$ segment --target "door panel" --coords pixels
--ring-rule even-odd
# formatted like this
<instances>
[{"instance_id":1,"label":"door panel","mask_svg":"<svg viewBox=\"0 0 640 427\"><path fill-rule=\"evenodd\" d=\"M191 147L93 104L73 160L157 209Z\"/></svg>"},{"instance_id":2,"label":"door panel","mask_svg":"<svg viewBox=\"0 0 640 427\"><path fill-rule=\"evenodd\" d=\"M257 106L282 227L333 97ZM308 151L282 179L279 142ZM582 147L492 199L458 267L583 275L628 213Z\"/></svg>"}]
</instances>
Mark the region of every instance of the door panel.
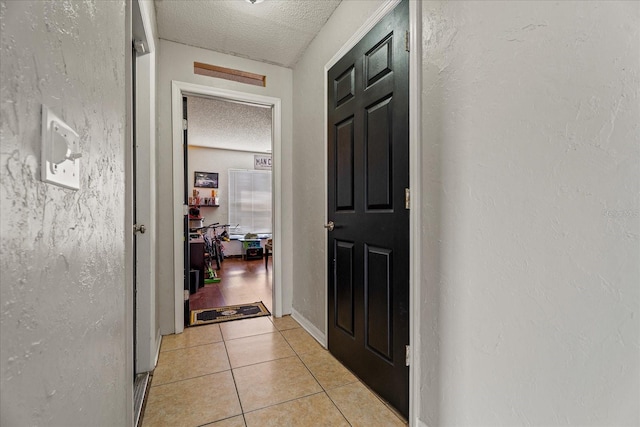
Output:
<instances>
[{"instance_id":1,"label":"door panel","mask_svg":"<svg viewBox=\"0 0 640 427\"><path fill-rule=\"evenodd\" d=\"M335 190L336 198L336 207L340 210L353 210L354 206L353 185L354 181L353 154L354 142L353 121L353 117L350 118L336 126L336 152L335 156L336 160L336 186Z\"/></svg>"},{"instance_id":2,"label":"door panel","mask_svg":"<svg viewBox=\"0 0 640 427\"><path fill-rule=\"evenodd\" d=\"M372 49L365 54L365 79L368 88L380 79L392 71L392 45L394 33L390 33Z\"/></svg>"},{"instance_id":3,"label":"door panel","mask_svg":"<svg viewBox=\"0 0 640 427\"><path fill-rule=\"evenodd\" d=\"M392 344L393 340L392 301L392 253L390 249L371 247L365 244L366 258L365 280L366 338L366 345L388 361L393 363L393 349Z\"/></svg>"},{"instance_id":4,"label":"door panel","mask_svg":"<svg viewBox=\"0 0 640 427\"><path fill-rule=\"evenodd\" d=\"M353 98L355 91L355 70L352 64L340 77L335 80L334 91L336 95L336 108L349 100Z\"/></svg>"},{"instance_id":5,"label":"door panel","mask_svg":"<svg viewBox=\"0 0 640 427\"><path fill-rule=\"evenodd\" d=\"M336 325L353 337L354 331L354 299L353 276L353 263L354 255L353 251L354 247L353 243L347 242L336 241L336 266L335 270L336 278L335 296L336 310Z\"/></svg>"},{"instance_id":6,"label":"door panel","mask_svg":"<svg viewBox=\"0 0 640 427\"><path fill-rule=\"evenodd\" d=\"M393 140L390 131L393 127L392 120L392 97L388 97L366 109L366 134L365 138L366 162L365 166L366 172L367 209L391 209L393 189L392 184L392 168Z\"/></svg>"},{"instance_id":7,"label":"door panel","mask_svg":"<svg viewBox=\"0 0 640 427\"><path fill-rule=\"evenodd\" d=\"M404 205L404 190L409 183L408 150L408 71L409 53L405 51L405 35L408 28L408 1L404 0L349 52L328 71L328 219L335 223L335 229L329 232L328 335L329 350L368 385L404 415L408 416L408 369L405 365L405 346L409 344L409 214Z\"/></svg>"}]
</instances>

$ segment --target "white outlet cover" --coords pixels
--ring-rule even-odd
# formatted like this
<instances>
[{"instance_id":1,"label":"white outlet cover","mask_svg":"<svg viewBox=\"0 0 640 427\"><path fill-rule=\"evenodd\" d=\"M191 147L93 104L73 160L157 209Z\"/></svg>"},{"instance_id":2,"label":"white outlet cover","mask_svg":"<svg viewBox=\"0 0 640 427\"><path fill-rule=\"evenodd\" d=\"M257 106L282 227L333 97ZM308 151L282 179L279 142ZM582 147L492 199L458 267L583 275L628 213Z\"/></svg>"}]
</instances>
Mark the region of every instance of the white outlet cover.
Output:
<instances>
[{"instance_id":1,"label":"white outlet cover","mask_svg":"<svg viewBox=\"0 0 640 427\"><path fill-rule=\"evenodd\" d=\"M46 105L42 105L41 158L41 181L74 190L78 190L80 186L80 171L79 136L74 130L55 114L46 106Z\"/></svg>"}]
</instances>

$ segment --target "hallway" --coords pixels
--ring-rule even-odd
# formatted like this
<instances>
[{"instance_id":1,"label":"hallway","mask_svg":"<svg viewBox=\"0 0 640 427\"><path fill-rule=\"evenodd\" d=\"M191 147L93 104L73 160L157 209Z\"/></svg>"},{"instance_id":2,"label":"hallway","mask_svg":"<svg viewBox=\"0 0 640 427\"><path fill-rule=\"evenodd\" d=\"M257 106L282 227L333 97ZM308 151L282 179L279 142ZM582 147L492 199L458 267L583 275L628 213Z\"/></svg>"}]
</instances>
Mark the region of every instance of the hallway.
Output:
<instances>
[{"instance_id":1,"label":"hallway","mask_svg":"<svg viewBox=\"0 0 640 427\"><path fill-rule=\"evenodd\" d=\"M198 426L207 425L219 427L290 426L400 426L407 425L333 357L292 318L286 315L282 318L263 317L188 328L182 334L163 337L158 364L154 373L142 422L142 426Z\"/></svg>"}]
</instances>

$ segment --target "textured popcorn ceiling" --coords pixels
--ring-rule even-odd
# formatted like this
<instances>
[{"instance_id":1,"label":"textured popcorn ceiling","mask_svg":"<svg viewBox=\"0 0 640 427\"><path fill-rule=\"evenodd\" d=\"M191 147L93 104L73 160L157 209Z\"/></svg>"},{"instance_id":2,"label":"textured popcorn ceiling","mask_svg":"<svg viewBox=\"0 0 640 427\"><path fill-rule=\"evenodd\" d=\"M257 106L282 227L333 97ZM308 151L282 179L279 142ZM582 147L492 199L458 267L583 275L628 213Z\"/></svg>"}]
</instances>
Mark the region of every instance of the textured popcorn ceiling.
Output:
<instances>
[{"instance_id":1,"label":"textured popcorn ceiling","mask_svg":"<svg viewBox=\"0 0 640 427\"><path fill-rule=\"evenodd\" d=\"M271 149L271 133L272 113L271 109L257 106L208 98L196 97L188 97L188 106L189 128L188 139L189 145L214 148L260 152L266 152Z\"/></svg>"},{"instance_id":2,"label":"textured popcorn ceiling","mask_svg":"<svg viewBox=\"0 0 640 427\"><path fill-rule=\"evenodd\" d=\"M172 41L291 68L296 62L342 0L266 0L262 3L253 5L244 0L155 0L159 37Z\"/></svg>"}]
</instances>

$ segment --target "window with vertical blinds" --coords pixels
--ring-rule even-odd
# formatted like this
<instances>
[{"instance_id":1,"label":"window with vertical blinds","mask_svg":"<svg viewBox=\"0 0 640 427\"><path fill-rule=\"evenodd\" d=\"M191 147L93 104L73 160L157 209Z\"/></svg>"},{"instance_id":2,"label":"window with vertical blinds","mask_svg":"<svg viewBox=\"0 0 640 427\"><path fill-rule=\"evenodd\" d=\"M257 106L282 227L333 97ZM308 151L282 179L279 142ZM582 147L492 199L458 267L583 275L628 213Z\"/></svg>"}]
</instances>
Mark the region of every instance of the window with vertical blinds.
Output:
<instances>
[{"instance_id":1,"label":"window with vertical blinds","mask_svg":"<svg viewBox=\"0 0 640 427\"><path fill-rule=\"evenodd\" d=\"M229 221L232 233L242 234L251 233L272 233L272 198L271 171L235 170L229 169ZM238 224L238 228L233 228Z\"/></svg>"}]
</instances>

